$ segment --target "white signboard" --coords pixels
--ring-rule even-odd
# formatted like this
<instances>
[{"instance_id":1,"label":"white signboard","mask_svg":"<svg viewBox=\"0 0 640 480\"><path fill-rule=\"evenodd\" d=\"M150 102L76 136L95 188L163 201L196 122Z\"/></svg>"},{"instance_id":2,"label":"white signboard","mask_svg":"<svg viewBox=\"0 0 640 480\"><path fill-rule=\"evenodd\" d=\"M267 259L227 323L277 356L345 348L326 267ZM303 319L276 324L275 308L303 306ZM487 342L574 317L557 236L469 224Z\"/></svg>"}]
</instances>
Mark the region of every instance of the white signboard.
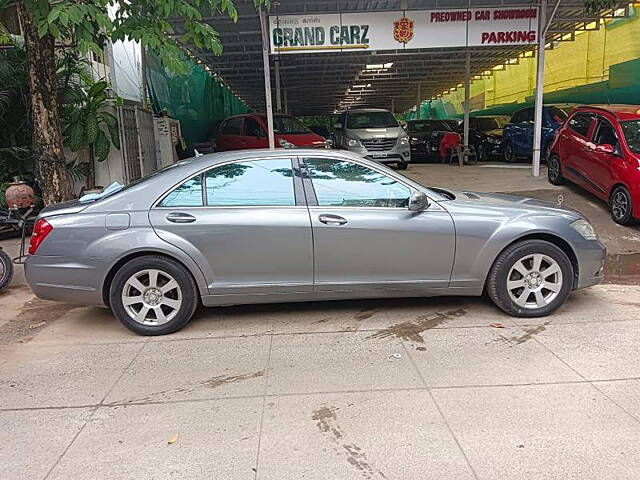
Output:
<instances>
[{"instance_id":1,"label":"white signboard","mask_svg":"<svg viewBox=\"0 0 640 480\"><path fill-rule=\"evenodd\" d=\"M405 48L429 48L533 44L537 42L538 20L538 7L510 8L488 8L445 10L425 10L370 12L337 14L321 14L270 16L270 33L271 53L319 53L337 51L370 50L393 50Z\"/></svg>"}]
</instances>

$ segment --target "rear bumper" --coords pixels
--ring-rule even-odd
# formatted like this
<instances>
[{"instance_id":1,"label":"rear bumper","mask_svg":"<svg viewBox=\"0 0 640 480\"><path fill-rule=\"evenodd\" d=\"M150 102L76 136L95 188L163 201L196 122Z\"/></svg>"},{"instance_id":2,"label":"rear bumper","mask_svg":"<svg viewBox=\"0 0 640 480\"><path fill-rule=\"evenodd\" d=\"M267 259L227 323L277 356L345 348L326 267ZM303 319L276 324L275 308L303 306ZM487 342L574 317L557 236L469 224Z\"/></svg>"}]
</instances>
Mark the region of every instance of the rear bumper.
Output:
<instances>
[{"instance_id":1,"label":"rear bumper","mask_svg":"<svg viewBox=\"0 0 640 480\"><path fill-rule=\"evenodd\" d=\"M74 304L104 306L105 305L102 294L102 287L107 266L100 260L96 259L74 258L69 257L29 255L26 260L24 267L26 280L36 296L42 299Z\"/></svg>"}]
</instances>

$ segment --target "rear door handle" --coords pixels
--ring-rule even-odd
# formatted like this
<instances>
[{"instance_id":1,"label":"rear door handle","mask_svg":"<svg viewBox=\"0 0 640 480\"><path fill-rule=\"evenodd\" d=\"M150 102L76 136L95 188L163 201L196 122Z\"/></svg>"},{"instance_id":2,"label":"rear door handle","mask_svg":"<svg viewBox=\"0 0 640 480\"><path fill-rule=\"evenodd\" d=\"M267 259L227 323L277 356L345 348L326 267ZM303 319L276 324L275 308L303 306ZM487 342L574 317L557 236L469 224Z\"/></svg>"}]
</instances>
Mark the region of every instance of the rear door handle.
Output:
<instances>
[{"instance_id":1,"label":"rear door handle","mask_svg":"<svg viewBox=\"0 0 640 480\"><path fill-rule=\"evenodd\" d=\"M328 214L323 214L318 217L318 218L320 222L325 224L332 225L343 225L347 223L347 220L341 216Z\"/></svg>"},{"instance_id":2,"label":"rear door handle","mask_svg":"<svg viewBox=\"0 0 640 480\"><path fill-rule=\"evenodd\" d=\"M191 223L196 221L195 217L189 214L176 212L177 213L169 213L166 217L167 221L174 223Z\"/></svg>"}]
</instances>

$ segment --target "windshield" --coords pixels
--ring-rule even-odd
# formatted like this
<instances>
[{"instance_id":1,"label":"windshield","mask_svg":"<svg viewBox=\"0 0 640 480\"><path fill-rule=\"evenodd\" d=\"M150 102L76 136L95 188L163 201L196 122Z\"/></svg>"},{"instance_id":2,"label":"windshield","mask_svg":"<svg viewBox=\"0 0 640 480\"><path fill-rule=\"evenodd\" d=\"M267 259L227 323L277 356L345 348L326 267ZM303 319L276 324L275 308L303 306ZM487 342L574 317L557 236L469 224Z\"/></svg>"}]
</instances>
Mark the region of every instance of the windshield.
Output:
<instances>
[{"instance_id":1,"label":"windshield","mask_svg":"<svg viewBox=\"0 0 640 480\"><path fill-rule=\"evenodd\" d=\"M498 129L500 129L504 126L499 123L498 118L476 118L477 126L478 131L488 131Z\"/></svg>"},{"instance_id":2,"label":"windshield","mask_svg":"<svg viewBox=\"0 0 640 480\"><path fill-rule=\"evenodd\" d=\"M450 131L452 130L449 124L443 121L426 121L424 122L412 122L408 123L408 131L414 133L424 133L438 131Z\"/></svg>"},{"instance_id":3,"label":"windshield","mask_svg":"<svg viewBox=\"0 0 640 480\"><path fill-rule=\"evenodd\" d=\"M640 154L640 120L629 120L627 121L621 121L620 124L621 127L628 146L631 151L636 154Z\"/></svg>"},{"instance_id":4,"label":"windshield","mask_svg":"<svg viewBox=\"0 0 640 480\"><path fill-rule=\"evenodd\" d=\"M385 128L398 127L398 124L394 116L389 112L362 112L360 113L349 113L347 116L347 128L350 129L379 128Z\"/></svg>"},{"instance_id":5,"label":"windshield","mask_svg":"<svg viewBox=\"0 0 640 480\"><path fill-rule=\"evenodd\" d=\"M557 108L559 107L550 106L548 109L550 115L553 120L557 123L561 123L568 117L567 112L563 109Z\"/></svg>"},{"instance_id":6,"label":"windshield","mask_svg":"<svg viewBox=\"0 0 640 480\"><path fill-rule=\"evenodd\" d=\"M311 133L311 131L297 119L293 117L283 116L275 116L274 119L274 133L279 134L304 134Z\"/></svg>"}]
</instances>

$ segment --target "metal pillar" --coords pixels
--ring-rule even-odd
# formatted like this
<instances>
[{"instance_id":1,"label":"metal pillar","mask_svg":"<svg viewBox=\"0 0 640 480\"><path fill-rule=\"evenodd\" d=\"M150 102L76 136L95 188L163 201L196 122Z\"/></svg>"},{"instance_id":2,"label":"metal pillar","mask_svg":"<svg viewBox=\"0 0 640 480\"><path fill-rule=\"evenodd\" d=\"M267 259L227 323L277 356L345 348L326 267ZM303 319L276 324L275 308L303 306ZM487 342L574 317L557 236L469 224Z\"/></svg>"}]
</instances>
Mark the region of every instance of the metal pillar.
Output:
<instances>
[{"instance_id":1,"label":"metal pillar","mask_svg":"<svg viewBox=\"0 0 640 480\"><path fill-rule=\"evenodd\" d=\"M391 103L390 107L391 113L395 113L395 103L394 98L391 98Z\"/></svg>"},{"instance_id":2,"label":"metal pillar","mask_svg":"<svg viewBox=\"0 0 640 480\"><path fill-rule=\"evenodd\" d=\"M283 98L283 111L285 114L289 114L290 112L288 100L288 95L287 90L285 87L283 90L282 88Z\"/></svg>"},{"instance_id":3,"label":"metal pillar","mask_svg":"<svg viewBox=\"0 0 640 480\"><path fill-rule=\"evenodd\" d=\"M279 114L282 112L281 89L281 85L279 57L274 58L275 62L275 78L276 100L276 110Z\"/></svg>"},{"instance_id":4,"label":"metal pillar","mask_svg":"<svg viewBox=\"0 0 640 480\"><path fill-rule=\"evenodd\" d=\"M540 175L541 146L542 136L543 93L544 87L544 66L545 50L546 14L547 0L540 0L538 32L537 65L535 100L534 134L533 145L532 174L535 178Z\"/></svg>"},{"instance_id":5,"label":"metal pillar","mask_svg":"<svg viewBox=\"0 0 640 480\"><path fill-rule=\"evenodd\" d=\"M417 90L416 109L416 119L420 119L420 105L422 100L421 95L421 86L419 83L417 86Z\"/></svg>"},{"instance_id":6,"label":"metal pillar","mask_svg":"<svg viewBox=\"0 0 640 480\"><path fill-rule=\"evenodd\" d=\"M464 84L465 93L464 104L464 110L463 133L463 144L465 148L469 146L469 128L470 106L470 86L471 64L471 52L467 50L466 55L465 75Z\"/></svg>"},{"instance_id":7,"label":"metal pillar","mask_svg":"<svg viewBox=\"0 0 640 480\"><path fill-rule=\"evenodd\" d=\"M268 130L269 148L274 150L275 146L272 99L270 72L269 59L269 36L268 21L265 9L260 7L260 18L262 38L262 45L263 63L265 90L266 113Z\"/></svg>"}]
</instances>

